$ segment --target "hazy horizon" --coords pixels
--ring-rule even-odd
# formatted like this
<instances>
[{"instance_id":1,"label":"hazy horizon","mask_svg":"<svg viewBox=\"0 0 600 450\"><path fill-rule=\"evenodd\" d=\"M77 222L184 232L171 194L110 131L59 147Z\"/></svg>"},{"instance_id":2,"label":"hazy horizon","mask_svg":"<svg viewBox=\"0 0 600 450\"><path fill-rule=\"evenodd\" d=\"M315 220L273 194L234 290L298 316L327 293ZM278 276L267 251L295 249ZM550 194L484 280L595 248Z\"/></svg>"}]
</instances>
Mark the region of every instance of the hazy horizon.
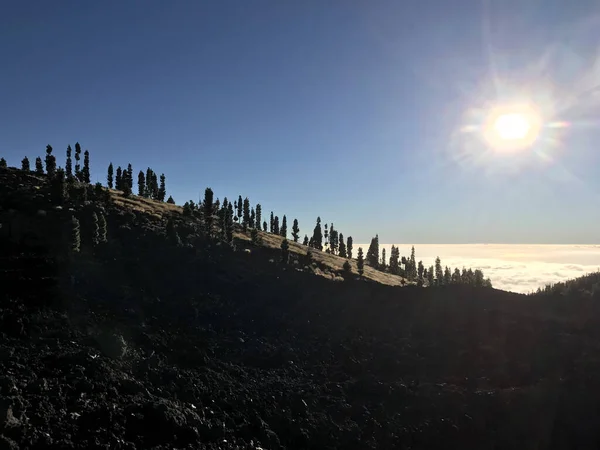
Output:
<instances>
[{"instance_id":1,"label":"hazy horizon","mask_svg":"<svg viewBox=\"0 0 600 450\"><path fill-rule=\"evenodd\" d=\"M433 266L436 256L440 257L442 265L461 269L463 267L483 270L485 276L490 278L495 288L522 293L528 293L546 285L578 277L600 269L600 245L591 244L587 245L507 244L414 244L417 262L422 259L425 267ZM399 246L401 256L410 256L411 244L380 244L380 251L386 248L386 258L389 259L391 245ZM355 257L359 246L366 253L369 244L354 244L353 257Z\"/></svg>"}]
</instances>

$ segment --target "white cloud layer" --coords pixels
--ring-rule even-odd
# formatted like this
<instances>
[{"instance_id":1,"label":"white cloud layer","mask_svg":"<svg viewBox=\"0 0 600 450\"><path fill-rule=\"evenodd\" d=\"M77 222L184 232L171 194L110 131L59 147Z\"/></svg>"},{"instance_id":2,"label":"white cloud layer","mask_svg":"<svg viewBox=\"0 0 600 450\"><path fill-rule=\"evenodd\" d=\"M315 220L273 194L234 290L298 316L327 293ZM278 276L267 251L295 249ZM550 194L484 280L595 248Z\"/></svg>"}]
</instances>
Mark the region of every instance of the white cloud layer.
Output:
<instances>
[{"instance_id":1,"label":"white cloud layer","mask_svg":"<svg viewBox=\"0 0 600 450\"><path fill-rule=\"evenodd\" d=\"M485 276L490 278L495 288L516 292L527 293L545 285L578 277L588 273L597 271L600 267L600 246L594 245L518 245L496 244L434 245L417 244L415 248L417 261L422 260L426 267L433 265L436 257L440 257L443 266L464 267L483 270ZM399 247L401 256L409 257L411 246L406 244L394 244ZM354 244L354 258L360 245L366 253L369 244ZM384 248L389 259L391 244L380 245L380 251Z\"/></svg>"}]
</instances>

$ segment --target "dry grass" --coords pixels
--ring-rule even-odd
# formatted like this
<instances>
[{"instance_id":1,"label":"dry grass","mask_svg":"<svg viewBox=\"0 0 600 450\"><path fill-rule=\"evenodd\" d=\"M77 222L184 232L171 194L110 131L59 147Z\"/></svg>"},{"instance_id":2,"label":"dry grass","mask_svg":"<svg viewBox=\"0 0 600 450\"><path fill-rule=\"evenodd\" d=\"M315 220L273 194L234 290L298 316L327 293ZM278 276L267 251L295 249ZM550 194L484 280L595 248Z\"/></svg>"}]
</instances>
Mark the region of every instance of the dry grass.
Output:
<instances>
[{"instance_id":1,"label":"dry grass","mask_svg":"<svg viewBox=\"0 0 600 450\"><path fill-rule=\"evenodd\" d=\"M169 203L157 201L151 199L133 195L127 198L123 197L121 191L109 189L115 205L139 212L144 212L152 215L161 217L165 214L180 213L182 212L182 207Z\"/></svg>"},{"instance_id":2,"label":"dry grass","mask_svg":"<svg viewBox=\"0 0 600 450\"><path fill-rule=\"evenodd\" d=\"M349 261L351 265L353 274L358 274L355 258L350 260L324 252L312 249L313 260L324 265L333 271L342 271L344 262ZM382 284L395 286L398 285L403 285L407 283L403 278L399 276L381 272L366 265L364 267L364 278L372 280ZM279 249L282 241L283 237L263 232L259 232L260 237L265 247ZM301 255L306 255L307 251L307 247L298 243L289 240L290 252ZM249 233L238 232L234 234L236 238L249 241L250 239ZM329 277L330 279L331 275L317 272L315 274ZM353 249L353 254L356 255L357 249Z\"/></svg>"}]
</instances>

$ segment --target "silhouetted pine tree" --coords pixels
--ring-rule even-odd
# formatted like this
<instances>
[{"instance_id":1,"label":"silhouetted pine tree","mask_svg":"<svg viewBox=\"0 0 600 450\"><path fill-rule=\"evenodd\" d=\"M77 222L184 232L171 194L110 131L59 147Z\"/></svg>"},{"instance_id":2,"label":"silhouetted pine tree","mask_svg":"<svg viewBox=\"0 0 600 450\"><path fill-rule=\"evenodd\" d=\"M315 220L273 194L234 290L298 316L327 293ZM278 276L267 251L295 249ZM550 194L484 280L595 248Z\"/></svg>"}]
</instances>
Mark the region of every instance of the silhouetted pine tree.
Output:
<instances>
[{"instance_id":1,"label":"silhouetted pine tree","mask_svg":"<svg viewBox=\"0 0 600 450\"><path fill-rule=\"evenodd\" d=\"M397 275L401 274L400 273L400 263L399 259L400 257L399 252L399 248L392 245L390 253L389 265L389 269L390 273Z\"/></svg>"},{"instance_id":2,"label":"silhouetted pine tree","mask_svg":"<svg viewBox=\"0 0 600 450\"><path fill-rule=\"evenodd\" d=\"M43 175L44 173L43 163L41 157L37 157L35 161L35 173L38 175Z\"/></svg>"},{"instance_id":3,"label":"silhouetted pine tree","mask_svg":"<svg viewBox=\"0 0 600 450\"><path fill-rule=\"evenodd\" d=\"M133 173L132 164L130 163L128 164L127 173L127 180L129 187L130 191L133 192ZM85 165L84 167L84 172L85 170Z\"/></svg>"},{"instance_id":4,"label":"silhouetted pine tree","mask_svg":"<svg viewBox=\"0 0 600 450\"><path fill-rule=\"evenodd\" d=\"M234 220L233 222L234 210L232 205L230 201L228 204L227 215L227 220L226 241L230 244L233 240L233 228Z\"/></svg>"},{"instance_id":5,"label":"silhouetted pine tree","mask_svg":"<svg viewBox=\"0 0 600 450\"><path fill-rule=\"evenodd\" d=\"M107 223L105 217L102 213L98 213L98 239L100 243L106 243L107 241Z\"/></svg>"},{"instance_id":6,"label":"silhouetted pine tree","mask_svg":"<svg viewBox=\"0 0 600 450\"><path fill-rule=\"evenodd\" d=\"M80 226L79 220L73 215L70 222L70 250L74 253L79 253L81 245Z\"/></svg>"},{"instance_id":7,"label":"silhouetted pine tree","mask_svg":"<svg viewBox=\"0 0 600 450\"><path fill-rule=\"evenodd\" d=\"M72 159L72 149L70 145L69 144L66 150L66 158L65 171L66 179L67 183L71 183L73 180Z\"/></svg>"},{"instance_id":8,"label":"silhouetted pine tree","mask_svg":"<svg viewBox=\"0 0 600 450\"><path fill-rule=\"evenodd\" d=\"M305 233L304 241L303 239L303 244L304 246L308 246L309 244L309 239L307 235Z\"/></svg>"},{"instance_id":9,"label":"silhouetted pine tree","mask_svg":"<svg viewBox=\"0 0 600 450\"><path fill-rule=\"evenodd\" d=\"M351 264L346 260L343 265L343 270L346 275L350 275L351 273Z\"/></svg>"},{"instance_id":10,"label":"silhouetted pine tree","mask_svg":"<svg viewBox=\"0 0 600 450\"><path fill-rule=\"evenodd\" d=\"M284 264L288 264L289 258L289 244L287 240L288 239L284 239L281 244L282 256L282 263Z\"/></svg>"},{"instance_id":11,"label":"silhouetted pine tree","mask_svg":"<svg viewBox=\"0 0 600 450\"><path fill-rule=\"evenodd\" d=\"M329 252L329 234L328 225L326 222L324 225L324 234L323 232L324 238L324 243L326 250L326 252Z\"/></svg>"},{"instance_id":12,"label":"silhouetted pine tree","mask_svg":"<svg viewBox=\"0 0 600 450\"><path fill-rule=\"evenodd\" d=\"M243 213L242 224L244 232L246 232L250 222L250 203L248 197L246 197L243 202Z\"/></svg>"},{"instance_id":13,"label":"silhouetted pine tree","mask_svg":"<svg viewBox=\"0 0 600 450\"><path fill-rule=\"evenodd\" d=\"M418 280L421 284L421 286L424 282L424 275L425 269L422 261L419 261L418 263L418 267L417 272Z\"/></svg>"},{"instance_id":14,"label":"silhouetted pine tree","mask_svg":"<svg viewBox=\"0 0 600 450\"><path fill-rule=\"evenodd\" d=\"M111 162L108 167L107 172L107 184L108 188L112 189L114 185L113 183L114 177L114 170L112 162Z\"/></svg>"},{"instance_id":15,"label":"silhouetted pine tree","mask_svg":"<svg viewBox=\"0 0 600 450\"><path fill-rule=\"evenodd\" d=\"M82 171L82 176L83 182L88 184L91 182L90 173L90 160L89 151L85 149L84 156L84 163ZM132 180L132 172L130 171L129 175ZM129 187L132 188L132 186Z\"/></svg>"},{"instance_id":16,"label":"silhouetted pine tree","mask_svg":"<svg viewBox=\"0 0 600 450\"><path fill-rule=\"evenodd\" d=\"M22 161L22 171L27 172L31 171L30 170L30 165L28 157L24 157L24 158Z\"/></svg>"},{"instance_id":17,"label":"silhouetted pine tree","mask_svg":"<svg viewBox=\"0 0 600 450\"><path fill-rule=\"evenodd\" d=\"M122 170L120 166L118 166L116 171L115 184L115 188L118 190L122 190Z\"/></svg>"},{"instance_id":18,"label":"silhouetted pine tree","mask_svg":"<svg viewBox=\"0 0 600 450\"><path fill-rule=\"evenodd\" d=\"M267 225L266 221L263 221L263 231L266 232L267 232Z\"/></svg>"},{"instance_id":19,"label":"silhouetted pine tree","mask_svg":"<svg viewBox=\"0 0 600 450\"><path fill-rule=\"evenodd\" d=\"M434 266L430 266L430 267L427 272L427 276L428 284L429 286L433 286L435 284L434 271Z\"/></svg>"},{"instance_id":20,"label":"silhouetted pine tree","mask_svg":"<svg viewBox=\"0 0 600 450\"><path fill-rule=\"evenodd\" d=\"M274 233L274 227L275 223L274 219L274 215L273 211L271 211L270 218L270 224L269 229L270 233Z\"/></svg>"},{"instance_id":21,"label":"silhouetted pine tree","mask_svg":"<svg viewBox=\"0 0 600 450\"><path fill-rule=\"evenodd\" d=\"M237 205L237 212L238 222L240 222L241 223L243 215L243 201L241 195L239 195Z\"/></svg>"},{"instance_id":22,"label":"silhouetted pine tree","mask_svg":"<svg viewBox=\"0 0 600 450\"><path fill-rule=\"evenodd\" d=\"M299 231L300 231L297 219L294 219L292 229L292 234L293 240L296 244L298 242L299 238Z\"/></svg>"},{"instance_id":23,"label":"silhouetted pine tree","mask_svg":"<svg viewBox=\"0 0 600 450\"><path fill-rule=\"evenodd\" d=\"M274 228L273 233L277 235L281 234L280 233L279 217L277 216L275 216L274 221Z\"/></svg>"},{"instance_id":24,"label":"silhouetted pine tree","mask_svg":"<svg viewBox=\"0 0 600 450\"><path fill-rule=\"evenodd\" d=\"M379 256L379 240L377 234L371 241L366 257L366 263L374 268L378 268Z\"/></svg>"},{"instance_id":25,"label":"silhouetted pine tree","mask_svg":"<svg viewBox=\"0 0 600 450\"><path fill-rule=\"evenodd\" d=\"M166 201L165 200L166 194L166 178L164 174L164 173L160 175L160 185L158 189L158 200L162 202Z\"/></svg>"},{"instance_id":26,"label":"silhouetted pine tree","mask_svg":"<svg viewBox=\"0 0 600 450\"><path fill-rule=\"evenodd\" d=\"M385 248L383 248L381 253L382 253L380 266L379 269L379 270L384 271L386 270L387 264L386 256L386 252Z\"/></svg>"},{"instance_id":27,"label":"silhouetted pine tree","mask_svg":"<svg viewBox=\"0 0 600 450\"><path fill-rule=\"evenodd\" d=\"M364 272L364 260L362 247L358 247L357 265L357 269L359 276L363 276Z\"/></svg>"},{"instance_id":28,"label":"silhouetted pine tree","mask_svg":"<svg viewBox=\"0 0 600 450\"><path fill-rule=\"evenodd\" d=\"M250 216L250 220L249 225L251 228L256 228L255 224L256 222L256 216L254 208L251 208Z\"/></svg>"},{"instance_id":29,"label":"silhouetted pine tree","mask_svg":"<svg viewBox=\"0 0 600 450\"><path fill-rule=\"evenodd\" d=\"M411 254L410 258L408 262L409 268L408 279L412 281L414 281L417 277L417 266L415 254L415 249L413 245L411 248Z\"/></svg>"},{"instance_id":30,"label":"silhouetted pine tree","mask_svg":"<svg viewBox=\"0 0 600 450\"><path fill-rule=\"evenodd\" d=\"M461 274L459 269L457 268L455 268L453 273L452 276L451 282L454 284L460 284L461 282Z\"/></svg>"},{"instance_id":31,"label":"silhouetted pine tree","mask_svg":"<svg viewBox=\"0 0 600 450\"><path fill-rule=\"evenodd\" d=\"M442 285L443 283L443 276L444 276L440 258L438 256L435 261L435 281L437 285Z\"/></svg>"},{"instance_id":32,"label":"silhouetted pine tree","mask_svg":"<svg viewBox=\"0 0 600 450\"><path fill-rule=\"evenodd\" d=\"M204 219L206 228L206 232L209 236L212 234L213 220L213 199L214 195L212 190L209 186L205 190L204 202L203 207L204 205Z\"/></svg>"},{"instance_id":33,"label":"silhouetted pine tree","mask_svg":"<svg viewBox=\"0 0 600 450\"><path fill-rule=\"evenodd\" d=\"M280 235L283 237L287 239L287 219L285 214L282 219L282 222L280 230Z\"/></svg>"},{"instance_id":34,"label":"silhouetted pine tree","mask_svg":"<svg viewBox=\"0 0 600 450\"><path fill-rule=\"evenodd\" d=\"M260 204L257 204L256 207L256 220L255 218L256 227L260 229L262 222L262 208Z\"/></svg>"},{"instance_id":35,"label":"silhouetted pine tree","mask_svg":"<svg viewBox=\"0 0 600 450\"><path fill-rule=\"evenodd\" d=\"M338 232L334 228L333 222L330 226L329 233L329 245L330 251L333 255L337 254L339 242Z\"/></svg>"},{"instance_id":36,"label":"silhouetted pine tree","mask_svg":"<svg viewBox=\"0 0 600 450\"><path fill-rule=\"evenodd\" d=\"M483 273L480 269L476 269L474 272L473 279L473 285L476 287L483 287L484 285L484 277Z\"/></svg>"},{"instance_id":37,"label":"silhouetted pine tree","mask_svg":"<svg viewBox=\"0 0 600 450\"><path fill-rule=\"evenodd\" d=\"M78 181L82 181L81 171L80 166L81 152L81 148L80 144L76 141L75 148L75 158L76 162L75 167L75 177Z\"/></svg>"},{"instance_id":38,"label":"silhouetted pine tree","mask_svg":"<svg viewBox=\"0 0 600 450\"><path fill-rule=\"evenodd\" d=\"M6 169L7 167L7 160L6 162L5 158L0 158L0 169Z\"/></svg>"},{"instance_id":39,"label":"silhouetted pine tree","mask_svg":"<svg viewBox=\"0 0 600 450\"><path fill-rule=\"evenodd\" d=\"M451 274L450 268L447 266L446 265L444 272L443 283L444 285L448 285L451 284L452 275Z\"/></svg>"},{"instance_id":40,"label":"silhouetted pine tree","mask_svg":"<svg viewBox=\"0 0 600 450\"><path fill-rule=\"evenodd\" d=\"M122 174L121 180L123 195L125 197L129 197L132 193L132 189L133 185L132 176L131 164L129 164L128 169L124 170ZM84 178L83 170L82 172L82 178Z\"/></svg>"},{"instance_id":41,"label":"silhouetted pine tree","mask_svg":"<svg viewBox=\"0 0 600 450\"><path fill-rule=\"evenodd\" d=\"M347 256L350 260L352 258L353 250L353 240L351 236L350 235L347 239L346 250Z\"/></svg>"},{"instance_id":42,"label":"silhouetted pine tree","mask_svg":"<svg viewBox=\"0 0 600 450\"><path fill-rule=\"evenodd\" d=\"M339 238L338 255L341 257L346 258L347 256L346 249L346 245L344 241L344 238L342 233L339 233Z\"/></svg>"},{"instance_id":43,"label":"silhouetted pine tree","mask_svg":"<svg viewBox=\"0 0 600 450\"><path fill-rule=\"evenodd\" d=\"M46 150L46 156L45 160L46 166L46 174L47 172L49 178L53 178L56 172L56 158L52 154L52 150L53 150L51 145L47 145Z\"/></svg>"},{"instance_id":44,"label":"silhouetted pine tree","mask_svg":"<svg viewBox=\"0 0 600 450\"><path fill-rule=\"evenodd\" d=\"M50 188L52 203L59 205L63 205L65 201L66 197L66 191L65 174L63 169L59 168L56 172L55 177L51 179L50 184Z\"/></svg>"},{"instance_id":45,"label":"silhouetted pine tree","mask_svg":"<svg viewBox=\"0 0 600 450\"><path fill-rule=\"evenodd\" d=\"M251 231L251 241L254 245L258 245L257 246L261 244L261 241L258 230L257 228L252 228Z\"/></svg>"},{"instance_id":46,"label":"silhouetted pine tree","mask_svg":"<svg viewBox=\"0 0 600 450\"><path fill-rule=\"evenodd\" d=\"M167 198L167 203L171 204L175 204L175 202L172 196L169 196L168 200Z\"/></svg>"},{"instance_id":47,"label":"silhouetted pine tree","mask_svg":"<svg viewBox=\"0 0 600 450\"><path fill-rule=\"evenodd\" d=\"M140 196L144 196L146 189L145 177L144 173L141 169L138 174L138 195Z\"/></svg>"},{"instance_id":48,"label":"silhouetted pine tree","mask_svg":"<svg viewBox=\"0 0 600 450\"><path fill-rule=\"evenodd\" d=\"M323 238L321 228L321 221L320 217L317 217L317 219L315 227L313 231L312 242L312 243L311 247L319 250L323 250Z\"/></svg>"}]
</instances>

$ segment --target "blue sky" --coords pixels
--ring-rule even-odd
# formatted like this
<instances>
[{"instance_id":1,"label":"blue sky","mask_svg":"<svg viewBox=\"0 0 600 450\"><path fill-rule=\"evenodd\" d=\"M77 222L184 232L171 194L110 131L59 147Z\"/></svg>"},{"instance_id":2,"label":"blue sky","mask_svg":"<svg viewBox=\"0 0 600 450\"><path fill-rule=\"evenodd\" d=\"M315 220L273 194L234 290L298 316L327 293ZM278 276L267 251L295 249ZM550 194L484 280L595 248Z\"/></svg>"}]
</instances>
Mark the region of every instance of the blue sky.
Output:
<instances>
[{"instance_id":1,"label":"blue sky","mask_svg":"<svg viewBox=\"0 0 600 450\"><path fill-rule=\"evenodd\" d=\"M598 19L594 0L571 2L534 0L325 2L148 0L144 1L11 1L0 5L0 155L16 166L26 154L32 161L50 143L61 160L65 147L78 141L91 152L93 178L104 182L108 162L124 166L131 162L136 172L149 166L166 174L168 190L180 205L210 185L219 198L242 195L262 204L264 211L299 219L302 234L311 232L317 215L360 243L379 233L382 242L429 243L597 243L600 208L598 169L600 144L593 87L600 82ZM466 125L479 123L490 104L533 97L543 105L544 119L569 121L568 129L544 131L533 148L509 154L489 150L476 135L458 132Z\"/></svg>"}]
</instances>

